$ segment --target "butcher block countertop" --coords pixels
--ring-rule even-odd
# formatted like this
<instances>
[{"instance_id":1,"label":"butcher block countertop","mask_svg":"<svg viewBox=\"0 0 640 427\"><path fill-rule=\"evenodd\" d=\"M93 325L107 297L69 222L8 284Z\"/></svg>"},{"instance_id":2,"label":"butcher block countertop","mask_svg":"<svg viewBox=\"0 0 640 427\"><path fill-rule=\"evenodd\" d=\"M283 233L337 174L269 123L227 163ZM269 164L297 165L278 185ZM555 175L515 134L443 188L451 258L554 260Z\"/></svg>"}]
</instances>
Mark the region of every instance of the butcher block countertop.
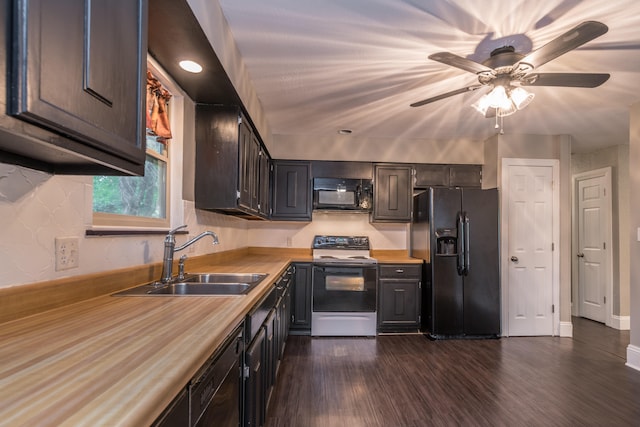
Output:
<instances>
[{"instance_id":1,"label":"butcher block countertop","mask_svg":"<svg viewBox=\"0 0 640 427\"><path fill-rule=\"evenodd\" d=\"M147 425L154 421L232 331L241 323L248 312L271 287L290 262L310 262L310 255L290 254L269 250L254 250L241 256L225 258L223 262L208 266L198 265L193 271L249 273L267 273L268 277L246 296L120 296L102 295L3 323L0 329L0 425L21 426L112 426L116 425L139 426ZM381 263L411 263L420 261L390 252L379 258Z\"/></svg>"}]
</instances>

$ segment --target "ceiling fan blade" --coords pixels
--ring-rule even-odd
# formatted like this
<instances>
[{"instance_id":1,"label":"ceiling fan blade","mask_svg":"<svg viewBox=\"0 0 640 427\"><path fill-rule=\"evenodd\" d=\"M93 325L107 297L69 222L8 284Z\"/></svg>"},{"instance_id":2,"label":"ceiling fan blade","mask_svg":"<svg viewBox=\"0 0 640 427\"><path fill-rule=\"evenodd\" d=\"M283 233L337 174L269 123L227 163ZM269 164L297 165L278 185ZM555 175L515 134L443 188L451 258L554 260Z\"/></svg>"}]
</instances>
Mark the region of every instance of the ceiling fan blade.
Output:
<instances>
[{"instance_id":1,"label":"ceiling fan blade","mask_svg":"<svg viewBox=\"0 0 640 427\"><path fill-rule=\"evenodd\" d=\"M471 86L452 91L433 97L420 101L410 104L411 107L418 107L430 103L443 99L460 94L476 90L484 85L474 85Z\"/></svg>"},{"instance_id":2,"label":"ceiling fan blade","mask_svg":"<svg viewBox=\"0 0 640 427\"><path fill-rule=\"evenodd\" d=\"M428 58L445 64L451 66L476 74L485 73L495 74L494 70L479 63L448 52L440 52L428 56Z\"/></svg>"},{"instance_id":3,"label":"ceiling fan blade","mask_svg":"<svg viewBox=\"0 0 640 427\"><path fill-rule=\"evenodd\" d=\"M522 80L522 85L527 86L554 86L577 87L594 88L599 86L608 80L611 75L605 73L601 74L593 73L532 73L525 76Z\"/></svg>"},{"instance_id":4,"label":"ceiling fan blade","mask_svg":"<svg viewBox=\"0 0 640 427\"><path fill-rule=\"evenodd\" d=\"M532 68L536 68L558 57L563 54L580 46L604 34L608 31L608 27L604 24L594 21L585 21L540 48L529 54L520 60L518 64L529 64Z\"/></svg>"}]
</instances>

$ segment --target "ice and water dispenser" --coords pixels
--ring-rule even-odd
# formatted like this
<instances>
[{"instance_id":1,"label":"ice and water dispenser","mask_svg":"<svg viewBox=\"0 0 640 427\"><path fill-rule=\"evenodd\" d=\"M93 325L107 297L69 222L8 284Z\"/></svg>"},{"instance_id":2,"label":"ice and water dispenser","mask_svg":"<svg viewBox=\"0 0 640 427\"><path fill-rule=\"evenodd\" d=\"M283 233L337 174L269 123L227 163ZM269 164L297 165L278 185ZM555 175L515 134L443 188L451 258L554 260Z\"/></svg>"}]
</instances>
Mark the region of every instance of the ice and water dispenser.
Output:
<instances>
[{"instance_id":1,"label":"ice and water dispenser","mask_svg":"<svg viewBox=\"0 0 640 427\"><path fill-rule=\"evenodd\" d=\"M451 229L443 228L441 229L437 229L435 233L436 239L436 255L457 255L457 229Z\"/></svg>"}]
</instances>

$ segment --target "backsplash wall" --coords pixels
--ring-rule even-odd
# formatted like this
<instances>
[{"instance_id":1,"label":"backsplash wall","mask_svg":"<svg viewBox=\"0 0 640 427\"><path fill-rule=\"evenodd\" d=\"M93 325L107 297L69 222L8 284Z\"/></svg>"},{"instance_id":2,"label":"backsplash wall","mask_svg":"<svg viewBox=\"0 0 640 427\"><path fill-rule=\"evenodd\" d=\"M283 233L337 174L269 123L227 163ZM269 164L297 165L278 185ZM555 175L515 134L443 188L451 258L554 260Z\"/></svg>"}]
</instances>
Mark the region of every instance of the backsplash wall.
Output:
<instances>
[{"instance_id":1,"label":"backsplash wall","mask_svg":"<svg viewBox=\"0 0 640 427\"><path fill-rule=\"evenodd\" d=\"M92 214L92 177L51 175L12 165L0 164L0 288L7 287L158 262L162 260L164 235L155 235L104 237L85 237L85 230L91 226ZM240 219L195 209L193 202L183 201L183 219L175 219L188 225L189 236L179 235L175 238L179 244L205 230L212 230L219 234L220 245L213 247L208 239L203 239L186 250L187 255L198 255L229 250L248 246L248 222ZM79 237L79 268L55 271L54 242L56 237Z\"/></svg>"},{"instance_id":2,"label":"backsplash wall","mask_svg":"<svg viewBox=\"0 0 640 427\"><path fill-rule=\"evenodd\" d=\"M265 247L282 247L311 248L312 240L315 235L364 235L369 236L372 249L406 250L408 246L407 241L408 236L407 229L407 224L383 223L369 223L369 216L361 213L350 214L346 213L314 213L312 222L308 223L288 222L263 222L252 224L249 230L249 240L252 246Z\"/></svg>"}]
</instances>

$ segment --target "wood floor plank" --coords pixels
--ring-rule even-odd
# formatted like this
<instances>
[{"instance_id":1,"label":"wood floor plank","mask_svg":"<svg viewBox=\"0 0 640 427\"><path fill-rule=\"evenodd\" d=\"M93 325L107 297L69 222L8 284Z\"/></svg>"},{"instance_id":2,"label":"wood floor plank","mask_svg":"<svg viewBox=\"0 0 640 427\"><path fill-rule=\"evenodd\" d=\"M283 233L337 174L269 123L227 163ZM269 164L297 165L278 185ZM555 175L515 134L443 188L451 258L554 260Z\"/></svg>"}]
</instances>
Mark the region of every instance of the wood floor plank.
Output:
<instances>
[{"instance_id":1,"label":"wood floor plank","mask_svg":"<svg viewBox=\"0 0 640 427\"><path fill-rule=\"evenodd\" d=\"M625 335L598 324L583 323L578 320L574 325L575 339L554 337L510 338L495 340L467 340L431 341L420 335L380 336L373 338L318 338L290 336L267 418L267 427L294 426L515 426L640 426L640 372L627 367L618 353L629 343ZM596 341L597 336L609 338Z\"/></svg>"}]
</instances>

